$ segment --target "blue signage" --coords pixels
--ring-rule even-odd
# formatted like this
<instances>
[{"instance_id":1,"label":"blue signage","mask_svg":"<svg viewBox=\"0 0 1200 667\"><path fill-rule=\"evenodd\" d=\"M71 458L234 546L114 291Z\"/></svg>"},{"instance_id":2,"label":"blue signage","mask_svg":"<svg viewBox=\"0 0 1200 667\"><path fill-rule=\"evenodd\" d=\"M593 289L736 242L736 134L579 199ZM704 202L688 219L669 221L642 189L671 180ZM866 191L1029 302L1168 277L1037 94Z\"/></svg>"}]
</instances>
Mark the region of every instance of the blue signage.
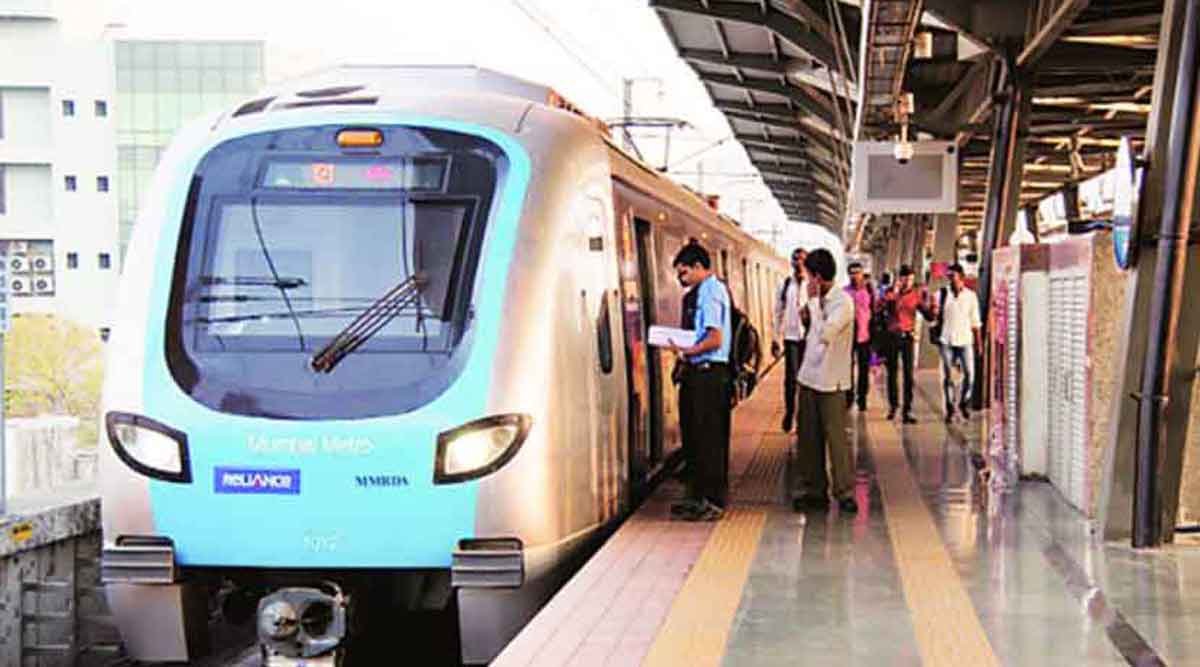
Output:
<instances>
[{"instance_id":1,"label":"blue signage","mask_svg":"<svg viewBox=\"0 0 1200 667\"><path fill-rule=\"evenodd\" d=\"M223 467L218 466L214 470L214 492L220 494L273 494L296 495L300 494L300 469L258 469Z\"/></svg>"}]
</instances>

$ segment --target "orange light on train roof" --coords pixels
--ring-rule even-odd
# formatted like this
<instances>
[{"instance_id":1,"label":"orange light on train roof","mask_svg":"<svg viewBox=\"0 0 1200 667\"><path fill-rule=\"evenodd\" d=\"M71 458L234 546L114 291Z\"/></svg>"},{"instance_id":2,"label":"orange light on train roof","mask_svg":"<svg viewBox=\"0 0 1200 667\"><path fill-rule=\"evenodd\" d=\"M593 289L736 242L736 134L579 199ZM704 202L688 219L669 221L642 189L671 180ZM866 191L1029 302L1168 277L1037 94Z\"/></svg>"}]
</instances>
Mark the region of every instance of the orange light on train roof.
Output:
<instances>
[{"instance_id":1,"label":"orange light on train roof","mask_svg":"<svg viewBox=\"0 0 1200 667\"><path fill-rule=\"evenodd\" d=\"M380 146L383 142L383 135L379 130L369 129L346 129L338 132L337 137L337 142L340 147L347 148L367 148Z\"/></svg>"}]
</instances>

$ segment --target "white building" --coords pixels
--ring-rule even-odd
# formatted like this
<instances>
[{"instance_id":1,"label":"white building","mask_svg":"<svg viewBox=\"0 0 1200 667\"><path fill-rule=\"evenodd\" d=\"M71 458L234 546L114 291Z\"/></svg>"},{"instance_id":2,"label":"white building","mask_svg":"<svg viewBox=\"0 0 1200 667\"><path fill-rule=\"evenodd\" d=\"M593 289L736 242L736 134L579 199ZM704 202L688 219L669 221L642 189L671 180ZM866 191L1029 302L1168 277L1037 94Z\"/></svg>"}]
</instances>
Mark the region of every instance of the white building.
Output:
<instances>
[{"instance_id":1,"label":"white building","mask_svg":"<svg viewBox=\"0 0 1200 667\"><path fill-rule=\"evenodd\" d=\"M108 3L54 0L0 0L0 253L7 253L11 313L48 313L103 331L110 325L120 262L135 220L138 205L160 155L180 125L209 110L228 106L256 91L263 83L263 43L251 41L169 41L127 38L123 25L108 23Z\"/></svg>"},{"instance_id":2,"label":"white building","mask_svg":"<svg viewBox=\"0 0 1200 667\"><path fill-rule=\"evenodd\" d=\"M52 0L0 0L0 40L4 54L0 59L0 250L7 250L12 312L16 314L34 312L55 314L94 328L106 328L111 320L117 274L117 203L115 187L116 155L112 98L114 75L111 40L106 37L104 22L85 6L73 8L69 18L59 15Z\"/></svg>"}]
</instances>

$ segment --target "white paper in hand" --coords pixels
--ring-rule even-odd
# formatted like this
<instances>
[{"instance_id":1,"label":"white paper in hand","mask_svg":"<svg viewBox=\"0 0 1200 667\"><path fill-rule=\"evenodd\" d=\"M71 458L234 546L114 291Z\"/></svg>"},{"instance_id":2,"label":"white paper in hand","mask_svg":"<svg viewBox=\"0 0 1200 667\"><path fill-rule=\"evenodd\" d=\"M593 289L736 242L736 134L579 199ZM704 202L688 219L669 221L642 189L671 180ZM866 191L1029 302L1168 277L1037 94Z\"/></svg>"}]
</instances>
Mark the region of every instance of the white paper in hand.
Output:
<instances>
[{"instance_id":1,"label":"white paper in hand","mask_svg":"<svg viewBox=\"0 0 1200 667\"><path fill-rule=\"evenodd\" d=\"M657 347L669 347L672 342L678 347L683 348L692 346L695 342L695 331L690 329L684 329L653 325L649 327L648 336L648 341L650 345Z\"/></svg>"}]
</instances>

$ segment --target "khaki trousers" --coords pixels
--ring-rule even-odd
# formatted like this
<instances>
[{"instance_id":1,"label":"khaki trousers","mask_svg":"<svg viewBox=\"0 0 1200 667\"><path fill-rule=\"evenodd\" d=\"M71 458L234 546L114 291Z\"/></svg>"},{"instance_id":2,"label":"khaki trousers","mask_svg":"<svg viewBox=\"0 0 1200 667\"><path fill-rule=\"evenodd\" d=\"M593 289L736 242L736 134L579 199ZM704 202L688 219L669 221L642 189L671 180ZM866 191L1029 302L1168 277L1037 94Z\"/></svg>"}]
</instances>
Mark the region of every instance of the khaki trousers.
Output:
<instances>
[{"instance_id":1,"label":"khaki trousers","mask_svg":"<svg viewBox=\"0 0 1200 667\"><path fill-rule=\"evenodd\" d=\"M799 412L798 435L795 448L796 476L793 482L793 493L795 497L812 496L823 498L829 495L838 500L852 496L854 484L854 471L852 454L846 435L846 418L847 408L844 391L823 392L801 385L799 390L798 403ZM827 447L833 476L833 487L830 495L826 471L826 451Z\"/></svg>"}]
</instances>

